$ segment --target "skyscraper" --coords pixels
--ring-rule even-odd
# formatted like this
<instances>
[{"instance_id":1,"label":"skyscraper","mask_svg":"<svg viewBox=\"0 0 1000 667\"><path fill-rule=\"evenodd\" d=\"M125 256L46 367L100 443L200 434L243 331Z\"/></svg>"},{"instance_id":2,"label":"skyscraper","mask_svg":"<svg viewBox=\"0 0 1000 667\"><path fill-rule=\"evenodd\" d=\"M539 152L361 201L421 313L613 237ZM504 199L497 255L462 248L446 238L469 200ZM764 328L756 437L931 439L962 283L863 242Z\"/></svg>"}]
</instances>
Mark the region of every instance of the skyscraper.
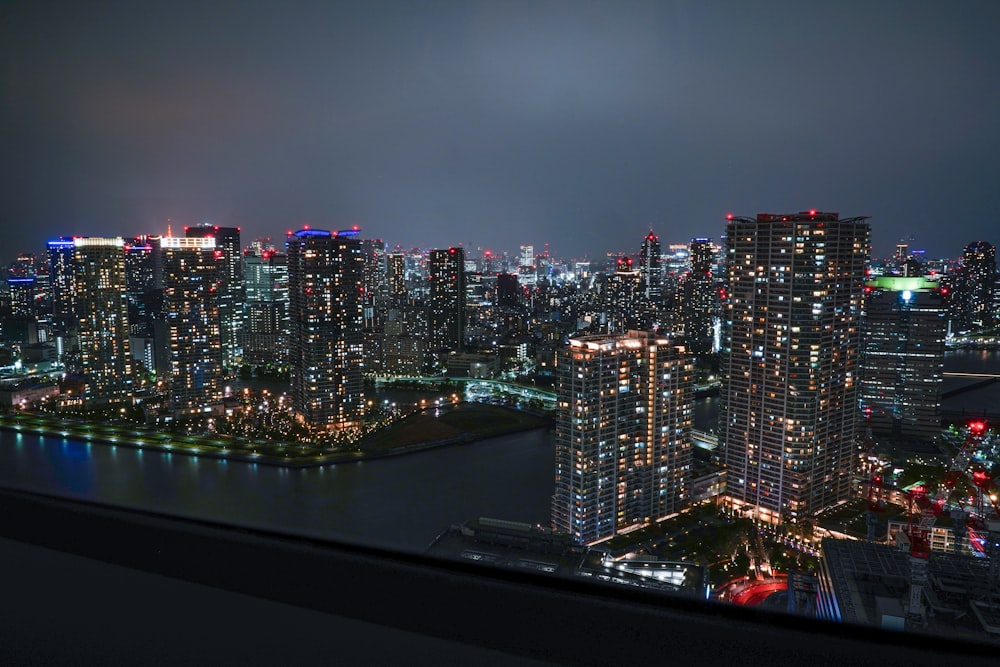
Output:
<instances>
[{"instance_id":1,"label":"skyscraper","mask_svg":"<svg viewBox=\"0 0 1000 667\"><path fill-rule=\"evenodd\" d=\"M363 374L365 366L363 351L363 312L362 308L363 264L361 245L358 230L334 231L304 229L289 235L287 243L290 317L291 330L290 343L291 388L293 405L300 418L311 427L333 429L359 426L364 416Z\"/></svg>"},{"instance_id":2,"label":"skyscraper","mask_svg":"<svg viewBox=\"0 0 1000 667\"><path fill-rule=\"evenodd\" d=\"M661 246L658 238L651 229L644 239L640 251L640 264L638 268L640 275L640 289L646 301L656 303L660 301L662 297L663 271L661 260Z\"/></svg>"},{"instance_id":3,"label":"skyscraper","mask_svg":"<svg viewBox=\"0 0 1000 667\"><path fill-rule=\"evenodd\" d=\"M221 343L220 297L224 274L224 252L216 247L216 238L209 237L164 237L158 240L162 255L163 306L166 323L167 353L170 370L170 409L175 417L189 417L204 414L210 406L222 400L225 380L223 349Z\"/></svg>"},{"instance_id":4,"label":"skyscraper","mask_svg":"<svg viewBox=\"0 0 1000 667\"><path fill-rule=\"evenodd\" d=\"M954 313L954 328L961 333L991 326L994 320L993 303L993 294L996 287L996 254L994 245L984 241L976 241L966 246L963 254L962 263L958 270L954 286L956 291L953 295Z\"/></svg>"},{"instance_id":5,"label":"skyscraper","mask_svg":"<svg viewBox=\"0 0 1000 667\"><path fill-rule=\"evenodd\" d=\"M241 342L244 360L252 364L287 361L289 324L288 315L289 304L287 255L277 252L273 249L256 249L248 252L244 257L245 303L244 308L244 326Z\"/></svg>"},{"instance_id":6,"label":"skyscraper","mask_svg":"<svg viewBox=\"0 0 1000 667\"><path fill-rule=\"evenodd\" d=\"M218 300L220 316L224 366L231 375L241 362L242 354L241 347L244 307L243 254L240 238L240 227L222 227L205 223L196 226L185 228L185 236L189 238L215 238L216 251L221 253L222 269Z\"/></svg>"},{"instance_id":7,"label":"skyscraper","mask_svg":"<svg viewBox=\"0 0 1000 667\"><path fill-rule=\"evenodd\" d=\"M75 318L75 302L73 258L76 246L74 239L64 237L58 239L54 239L47 242L47 249L50 279L50 300L54 322L64 325Z\"/></svg>"},{"instance_id":8,"label":"skyscraper","mask_svg":"<svg viewBox=\"0 0 1000 667\"><path fill-rule=\"evenodd\" d=\"M602 306L607 329L610 333L622 333L634 328L649 329L654 312L640 307L641 295L641 272L634 269L631 258L619 256L616 260L616 271L606 276L604 286L603 302Z\"/></svg>"},{"instance_id":9,"label":"skyscraper","mask_svg":"<svg viewBox=\"0 0 1000 667\"><path fill-rule=\"evenodd\" d=\"M870 227L863 216L841 220L837 214L811 211L785 215L760 214L756 218L730 217L726 230L726 262L728 285L721 364L723 383L719 420L720 444L724 448L729 501L736 510L751 512L767 522L798 521L847 499L858 445L859 353L863 284L869 252Z\"/></svg>"},{"instance_id":10,"label":"skyscraper","mask_svg":"<svg viewBox=\"0 0 1000 667\"><path fill-rule=\"evenodd\" d=\"M80 350L77 370L85 379L84 402L98 404L122 402L129 398L132 388L132 372L129 339L124 243L122 238L78 238L74 238L74 287Z\"/></svg>"},{"instance_id":11,"label":"skyscraper","mask_svg":"<svg viewBox=\"0 0 1000 667\"><path fill-rule=\"evenodd\" d=\"M713 273L716 246L710 239L698 238L690 241L690 270L685 276L682 284L679 308L680 318L683 322L685 342L691 352L698 354L711 352L714 348L715 336L715 323L718 318L719 297Z\"/></svg>"},{"instance_id":12,"label":"skyscraper","mask_svg":"<svg viewBox=\"0 0 1000 667\"><path fill-rule=\"evenodd\" d=\"M692 456L690 440L693 393L693 366L683 349L648 332L631 331L616 335L597 335L571 339L557 355L558 409L556 424L555 490L552 503L552 528L570 534L578 543L591 544L627 530L648 524L681 509L689 499L688 478Z\"/></svg>"},{"instance_id":13,"label":"skyscraper","mask_svg":"<svg viewBox=\"0 0 1000 667\"><path fill-rule=\"evenodd\" d=\"M464 348L466 290L464 249L460 247L451 247L447 249L436 249L431 251L429 273L430 289L429 348L434 351L460 351Z\"/></svg>"},{"instance_id":14,"label":"skyscraper","mask_svg":"<svg viewBox=\"0 0 1000 667\"><path fill-rule=\"evenodd\" d=\"M537 279L536 266L534 254L534 247L531 245L520 246L520 255L518 272L520 283L526 286L528 290L534 289Z\"/></svg>"},{"instance_id":15,"label":"skyscraper","mask_svg":"<svg viewBox=\"0 0 1000 667\"><path fill-rule=\"evenodd\" d=\"M407 297L407 291L405 277L405 255L399 252L395 252L387 255L386 261L388 296L392 304L398 306L405 302Z\"/></svg>"},{"instance_id":16,"label":"skyscraper","mask_svg":"<svg viewBox=\"0 0 1000 667\"><path fill-rule=\"evenodd\" d=\"M146 237L138 237L125 245L126 277L126 290L129 312L130 331L133 336L153 337L153 319L161 315L162 303L162 290L155 289L155 254L153 246Z\"/></svg>"},{"instance_id":17,"label":"skyscraper","mask_svg":"<svg viewBox=\"0 0 1000 667\"><path fill-rule=\"evenodd\" d=\"M940 433L941 425L940 401L945 347L946 311L942 295L936 282L920 277L879 277L867 283L863 327L861 404L869 413L873 433L908 439L930 440Z\"/></svg>"}]
</instances>

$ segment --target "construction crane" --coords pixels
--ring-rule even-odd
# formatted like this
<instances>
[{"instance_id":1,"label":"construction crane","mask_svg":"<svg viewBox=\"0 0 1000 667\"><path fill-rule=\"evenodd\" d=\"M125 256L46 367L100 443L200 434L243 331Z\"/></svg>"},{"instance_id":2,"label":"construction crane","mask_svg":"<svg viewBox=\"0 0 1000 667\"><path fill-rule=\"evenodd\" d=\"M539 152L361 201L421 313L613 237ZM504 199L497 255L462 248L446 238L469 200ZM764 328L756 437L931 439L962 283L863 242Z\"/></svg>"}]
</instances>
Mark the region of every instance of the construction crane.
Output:
<instances>
[{"instance_id":1,"label":"construction crane","mask_svg":"<svg viewBox=\"0 0 1000 667\"><path fill-rule=\"evenodd\" d=\"M909 502L909 520L906 532L909 542L911 580L907 621L914 624L922 624L924 617L922 593L927 581L927 563L931 550L931 535L938 517L946 507L952 506L951 513L955 538L954 551L959 553L969 522L976 526L981 522L991 534L995 535L991 520L986 519L982 489L976 483L976 473L970 473L969 467L977 446L986 432L986 422L974 421L969 424L966 439L951 463L943 484L947 494L931 497L926 486L921 484L911 488L906 494ZM959 481L969 479L980 494L977 511L969 516L959 503L952 504ZM980 483L989 488L988 476L979 475ZM978 543L982 551L983 541L974 538L973 543ZM992 494L993 506L997 508L995 500L997 494Z\"/></svg>"}]
</instances>

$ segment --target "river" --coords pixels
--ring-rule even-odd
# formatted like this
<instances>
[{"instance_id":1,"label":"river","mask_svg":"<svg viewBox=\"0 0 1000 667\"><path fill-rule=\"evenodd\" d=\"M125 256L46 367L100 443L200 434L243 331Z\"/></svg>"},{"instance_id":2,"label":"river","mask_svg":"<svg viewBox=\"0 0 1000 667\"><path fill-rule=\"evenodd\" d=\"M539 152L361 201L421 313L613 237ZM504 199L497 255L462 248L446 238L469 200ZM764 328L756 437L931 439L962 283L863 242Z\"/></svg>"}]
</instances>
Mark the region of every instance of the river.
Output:
<instances>
[{"instance_id":1,"label":"river","mask_svg":"<svg viewBox=\"0 0 1000 667\"><path fill-rule=\"evenodd\" d=\"M541 429L384 459L313 468L295 469L155 452L0 431L0 486L158 511L165 513L420 552L447 526L481 516L548 525L554 475L553 444L549 430ZM1000 373L1000 352L952 351L945 360L947 371ZM713 430L720 398L710 396L694 405L695 428ZM398 394L393 400L413 400L408 394Z\"/></svg>"},{"instance_id":2,"label":"river","mask_svg":"<svg viewBox=\"0 0 1000 667\"><path fill-rule=\"evenodd\" d=\"M296 469L153 452L0 430L0 486L268 529L420 552L445 528L482 515L548 525L554 470L551 436L546 428L476 442L383 459L313 468Z\"/></svg>"}]
</instances>

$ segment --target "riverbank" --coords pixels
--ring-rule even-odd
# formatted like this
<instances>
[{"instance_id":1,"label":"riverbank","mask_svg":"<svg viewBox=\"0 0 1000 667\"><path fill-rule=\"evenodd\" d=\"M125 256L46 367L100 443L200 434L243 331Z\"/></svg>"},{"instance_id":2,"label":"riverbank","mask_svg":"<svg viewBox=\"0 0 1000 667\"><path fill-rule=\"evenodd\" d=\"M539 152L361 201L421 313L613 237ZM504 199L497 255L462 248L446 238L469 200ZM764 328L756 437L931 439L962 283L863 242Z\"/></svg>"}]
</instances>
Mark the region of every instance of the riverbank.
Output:
<instances>
[{"instance_id":1,"label":"riverbank","mask_svg":"<svg viewBox=\"0 0 1000 667\"><path fill-rule=\"evenodd\" d=\"M478 441L487 438L540 428L550 424L550 418L519 410L492 405L460 404L440 415L421 413L410 416L363 440L357 450L324 452L313 446L274 441L256 441L217 436L177 434L155 430L142 425L94 422L36 413L0 413L0 430L168 453L294 468L315 467L383 458Z\"/></svg>"},{"instance_id":2,"label":"riverbank","mask_svg":"<svg viewBox=\"0 0 1000 667\"><path fill-rule=\"evenodd\" d=\"M417 452L438 447L467 444L489 438L550 427L553 423L552 419L544 414L533 411L489 404L463 402L439 408L429 408L414 414L367 438L358 445L366 458L376 458Z\"/></svg>"}]
</instances>

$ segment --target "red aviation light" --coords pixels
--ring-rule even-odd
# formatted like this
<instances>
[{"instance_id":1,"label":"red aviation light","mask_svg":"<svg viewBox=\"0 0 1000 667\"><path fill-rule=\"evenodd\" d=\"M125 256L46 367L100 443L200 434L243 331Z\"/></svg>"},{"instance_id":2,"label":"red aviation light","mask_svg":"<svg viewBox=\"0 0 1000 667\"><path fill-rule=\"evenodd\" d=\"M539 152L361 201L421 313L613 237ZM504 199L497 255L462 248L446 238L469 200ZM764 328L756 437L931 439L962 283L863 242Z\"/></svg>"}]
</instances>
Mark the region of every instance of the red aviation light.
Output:
<instances>
[{"instance_id":1,"label":"red aviation light","mask_svg":"<svg viewBox=\"0 0 1000 667\"><path fill-rule=\"evenodd\" d=\"M732 216L734 215L730 213L726 215L726 219L728 220L732 220L734 216Z\"/></svg>"},{"instance_id":2,"label":"red aviation light","mask_svg":"<svg viewBox=\"0 0 1000 667\"><path fill-rule=\"evenodd\" d=\"M356 224L352 226L352 229L355 231L359 231L359 225Z\"/></svg>"},{"instance_id":3,"label":"red aviation light","mask_svg":"<svg viewBox=\"0 0 1000 667\"><path fill-rule=\"evenodd\" d=\"M981 434L985 429L985 422L981 421L973 421L968 424L971 433L977 434Z\"/></svg>"},{"instance_id":4,"label":"red aviation light","mask_svg":"<svg viewBox=\"0 0 1000 667\"><path fill-rule=\"evenodd\" d=\"M811 209L809 212L809 213L811 216L815 216L817 212L815 209Z\"/></svg>"}]
</instances>

